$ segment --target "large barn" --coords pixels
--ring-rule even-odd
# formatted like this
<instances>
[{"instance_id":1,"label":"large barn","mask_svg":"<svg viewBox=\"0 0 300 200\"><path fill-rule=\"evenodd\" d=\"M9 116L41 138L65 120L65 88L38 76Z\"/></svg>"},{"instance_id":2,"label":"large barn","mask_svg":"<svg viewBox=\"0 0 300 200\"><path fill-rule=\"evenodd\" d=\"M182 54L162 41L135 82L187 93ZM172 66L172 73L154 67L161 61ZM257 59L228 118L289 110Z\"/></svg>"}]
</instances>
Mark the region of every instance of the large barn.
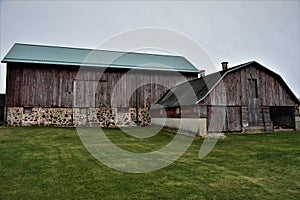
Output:
<instances>
[{"instance_id":1,"label":"large barn","mask_svg":"<svg viewBox=\"0 0 300 200\"><path fill-rule=\"evenodd\" d=\"M182 127L188 131L198 131L198 135L205 135L212 132L271 132L275 129L300 129L299 112L299 101L281 77L281 76L254 61L229 68L226 61L222 63L223 70L206 76L203 71L201 77L176 86L166 92L164 96L156 102L151 111L151 116L152 124L174 128L178 128L181 121L185 124ZM188 122L195 122L200 127L195 130L195 126L191 127L194 123Z\"/></svg>"},{"instance_id":2,"label":"large barn","mask_svg":"<svg viewBox=\"0 0 300 200\"><path fill-rule=\"evenodd\" d=\"M169 88L186 81L197 78L198 70L183 57L176 56L97 50L51 46L20 44L16 43L1 61L7 64L6 110L4 114L5 122L9 125L19 126L24 125L81 126L92 126L109 127L133 125L137 124L146 125L150 122L148 108L161 97Z\"/></svg>"}]
</instances>

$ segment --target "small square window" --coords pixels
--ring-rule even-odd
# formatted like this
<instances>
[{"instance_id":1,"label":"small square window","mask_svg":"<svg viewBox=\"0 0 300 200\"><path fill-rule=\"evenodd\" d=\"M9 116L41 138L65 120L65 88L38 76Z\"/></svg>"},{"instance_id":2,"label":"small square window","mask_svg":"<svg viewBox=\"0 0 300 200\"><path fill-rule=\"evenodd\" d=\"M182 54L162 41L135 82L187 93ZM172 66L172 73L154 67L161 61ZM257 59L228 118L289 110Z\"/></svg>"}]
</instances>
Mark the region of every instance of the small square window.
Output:
<instances>
[{"instance_id":1,"label":"small square window","mask_svg":"<svg viewBox=\"0 0 300 200\"><path fill-rule=\"evenodd\" d=\"M120 113L128 113L129 112L129 108L127 107L117 107L117 112Z\"/></svg>"},{"instance_id":2,"label":"small square window","mask_svg":"<svg viewBox=\"0 0 300 200\"><path fill-rule=\"evenodd\" d=\"M176 114L180 114L181 111L179 106L177 109L176 107Z\"/></svg>"},{"instance_id":3,"label":"small square window","mask_svg":"<svg viewBox=\"0 0 300 200\"><path fill-rule=\"evenodd\" d=\"M80 108L80 114L87 114L87 109L85 108Z\"/></svg>"},{"instance_id":4,"label":"small square window","mask_svg":"<svg viewBox=\"0 0 300 200\"><path fill-rule=\"evenodd\" d=\"M32 112L32 108L30 107L24 107L24 114L31 114Z\"/></svg>"}]
</instances>

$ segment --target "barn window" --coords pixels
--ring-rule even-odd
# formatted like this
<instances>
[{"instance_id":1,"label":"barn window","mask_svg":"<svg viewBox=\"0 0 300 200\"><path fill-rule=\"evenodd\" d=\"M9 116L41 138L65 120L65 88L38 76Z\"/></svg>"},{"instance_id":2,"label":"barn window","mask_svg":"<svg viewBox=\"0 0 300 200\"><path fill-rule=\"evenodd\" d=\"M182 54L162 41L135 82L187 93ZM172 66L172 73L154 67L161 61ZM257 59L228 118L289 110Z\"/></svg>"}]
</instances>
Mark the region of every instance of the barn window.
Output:
<instances>
[{"instance_id":1,"label":"barn window","mask_svg":"<svg viewBox=\"0 0 300 200\"><path fill-rule=\"evenodd\" d=\"M80 108L80 114L87 114L87 108Z\"/></svg>"},{"instance_id":2,"label":"barn window","mask_svg":"<svg viewBox=\"0 0 300 200\"><path fill-rule=\"evenodd\" d=\"M257 91L257 80L255 79L249 79L249 84L250 94L250 98L258 98Z\"/></svg>"},{"instance_id":3,"label":"barn window","mask_svg":"<svg viewBox=\"0 0 300 200\"><path fill-rule=\"evenodd\" d=\"M160 115L163 115L164 112L163 109L160 109Z\"/></svg>"},{"instance_id":4,"label":"barn window","mask_svg":"<svg viewBox=\"0 0 300 200\"><path fill-rule=\"evenodd\" d=\"M117 112L120 113L128 113L129 112L129 108L127 107L117 107Z\"/></svg>"},{"instance_id":5,"label":"barn window","mask_svg":"<svg viewBox=\"0 0 300 200\"><path fill-rule=\"evenodd\" d=\"M32 108L30 107L24 107L24 114L31 114L32 112Z\"/></svg>"},{"instance_id":6,"label":"barn window","mask_svg":"<svg viewBox=\"0 0 300 200\"><path fill-rule=\"evenodd\" d=\"M180 114L181 110L180 107L177 107L176 110L176 114Z\"/></svg>"}]
</instances>

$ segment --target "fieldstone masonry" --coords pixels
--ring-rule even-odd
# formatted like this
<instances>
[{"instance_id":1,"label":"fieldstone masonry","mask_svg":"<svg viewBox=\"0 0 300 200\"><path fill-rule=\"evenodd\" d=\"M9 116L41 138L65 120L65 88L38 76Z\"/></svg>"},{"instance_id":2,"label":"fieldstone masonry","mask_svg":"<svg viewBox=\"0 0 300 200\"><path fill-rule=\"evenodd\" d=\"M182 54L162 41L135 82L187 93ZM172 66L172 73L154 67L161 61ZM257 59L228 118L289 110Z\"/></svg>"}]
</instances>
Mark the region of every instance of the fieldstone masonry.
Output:
<instances>
[{"instance_id":1,"label":"fieldstone masonry","mask_svg":"<svg viewBox=\"0 0 300 200\"><path fill-rule=\"evenodd\" d=\"M73 111L74 116L73 119L74 126L78 127L82 126L89 127L116 127L116 109L110 108L74 108Z\"/></svg>"},{"instance_id":2,"label":"fieldstone masonry","mask_svg":"<svg viewBox=\"0 0 300 200\"><path fill-rule=\"evenodd\" d=\"M23 107L10 107L9 109L8 107L8 112L7 121L8 125L15 126L21 126L22 124L23 111Z\"/></svg>"},{"instance_id":3,"label":"fieldstone masonry","mask_svg":"<svg viewBox=\"0 0 300 200\"><path fill-rule=\"evenodd\" d=\"M150 124L151 120L149 112L149 108L140 108L138 113L138 117L139 125L142 126L146 126ZM132 119L136 122L136 109L134 108L130 108L129 111Z\"/></svg>"},{"instance_id":4,"label":"fieldstone masonry","mask_svg":"<svg viewBox=\"0 0 300 200\"><path fill-rule=\"evenodd\" d=\"M28 107L26 111L23 107L9 107L8 110L8 125L13 126L51 126L68 127L72 126L79 127L111 127L109 128L117 127L136 126L136 108L129 108L127 112L117 112L117 108L43 108L39 107L29 108ZM138 120L139 120L139 125L144 126L148 125L151 121L149 113L148 108L140 108Z\"/></svg>"},{"instance_id":5,"label":"fieldstone masonry","mask_svg":"<svg viewBox=\"0 0 300 200\"><path fill-rule=\"evenodd\" d=\"M117 113L116 118L117 116L116 125L119 127L134 126L136 126L136 123L134 122L135 120L136 119L132 118L130 113Z\"/></svg>"},{"instance_id":6,"label":"fieldstone masonry","mask_svg":"<svg viewBox=\"0 0 300 200\"><path fill-rule=\"evenodd\" d=\"M24 109L23 108L22 122L22 126L34 125L38 125L40 123L39 118L40 120L39 115L39 113L40 109L38 108L31 108L32 112L30 113L24 113Z\"/></svg>"},{"instance_id":7,"label":"fieldstone masonry","mask_svg":"<svg viewBox=\"0 0 300 200\"><path fill-rule=\"evenodd\" d=\"M73 112L72 108L39 108L38 115L39 120L37 125L46 126L72 126L73 124Z\"/></svg>"}]
</instances>

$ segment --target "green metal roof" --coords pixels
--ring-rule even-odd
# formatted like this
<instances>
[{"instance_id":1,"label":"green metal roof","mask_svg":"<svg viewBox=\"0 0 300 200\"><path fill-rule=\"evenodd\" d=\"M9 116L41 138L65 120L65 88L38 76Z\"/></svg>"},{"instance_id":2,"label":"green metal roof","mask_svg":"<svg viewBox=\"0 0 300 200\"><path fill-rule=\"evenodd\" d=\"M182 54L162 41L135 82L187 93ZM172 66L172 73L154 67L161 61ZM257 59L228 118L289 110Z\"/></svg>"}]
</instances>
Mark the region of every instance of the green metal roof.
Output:
<instances>
[{"instance_id":1,"label":"green metal roof","mask_svg":"<svg viewBox=\"0 0 300 200\"><path fill-rule=\"evenodd\" d=\"M87 49L52 46L25 44L16 43L2 60L3 63L15 62L28 63L50 64L65 65L87 66L96 67L125 68L132 69L155 70L187 72L193 72L198 73L198 69L196 68L188 61L184 57L178 56L162 55L127 52L110 51L102 50Z\"/></svg>"}]
</instances>

